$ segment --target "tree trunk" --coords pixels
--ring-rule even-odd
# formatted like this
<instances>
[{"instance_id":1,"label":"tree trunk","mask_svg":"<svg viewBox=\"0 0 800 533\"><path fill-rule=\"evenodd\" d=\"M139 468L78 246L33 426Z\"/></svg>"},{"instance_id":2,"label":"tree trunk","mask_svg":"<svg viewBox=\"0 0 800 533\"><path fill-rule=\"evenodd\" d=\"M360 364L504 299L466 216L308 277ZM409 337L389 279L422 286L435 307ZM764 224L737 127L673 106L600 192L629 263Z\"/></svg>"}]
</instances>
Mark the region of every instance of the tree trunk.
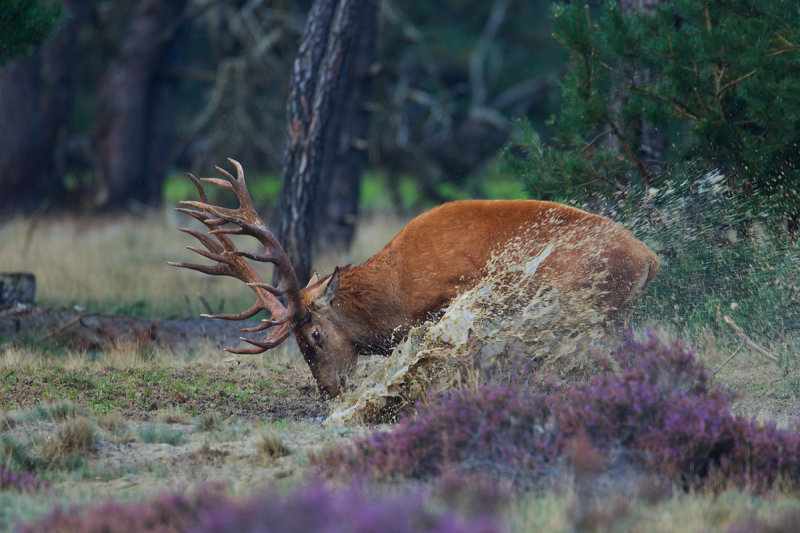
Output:
<instances>
[{"instance_id":1,"label":"tree trunk","mask_svg":"<svg viewBox=\"0 0 800 533\"><path fill-rule=\"evenodd\" d=\"M154 116L153 108L157 91L157 68L170 41L174 36L175 20L182 14L187 0L177 0L166 2L159 0L144 0L138 5L124 37L118 54L111 62L101 83L97 133L97 159L95 169L96 189L90 204L97 209L109 209L122 207L131 200L149 204L159 192L151 183L163 181L164 168L159 169L162 175L155 175L156 161L163 159L163 155L154 157L147 150L161 148L150 141L154 131L159 131L161 121L172 122L172 116ZM167 140L159 140L162 147Z\"/></svg>"},{"instance_id":2,"label":"tree trunk","mask_svg":"<svg viewBox=\"0 0 800 533\"><path fill-rule=\"evenodd\" d=\"M360 197L360 185L367 154L366 142L371 112L368 105L372 97L374 76L372 70L376 60L377 18L377 6L375 2L361 0L354 8L358 16L358 24L353 26L351 52L347 54L339 79L340 89L344 101L334 109L329 124L319 188L322 192L321 200L317 204L317 216L315 245L318 250L348 250L354 237Z\"/></svg>"},{"instance_id":3,"label":"tree trunk","mask_svg":"<svg viewBox=\"0 0 800 533\"><path fill-rule=\"evenodd\" d=\"M4 211L21 209L28 210L36 208L46 190L43 167L46 152L43 146L41 100L41 79L39 75L41 62L40 51L31 56L19 59L6 66L0 77L0 119L3 125L0 130L0 206Z\"/></svg>"},{"instance_id":4,"label":"tree trunk","mask_svg":"<svg viewBox=\"0 0 800 533\"><path fill-rule=\"evenodd\" d=\"M351 136L362 131L347 119L349 109L354 116L363 112L353 100L368 93L353 94L356 89L358 62L350 56L359 56L357 39L368 39L371 29L362 32L361 25L374 25L375 0L316 0L311 9L291 77L287 109L288 137L280 205L282 209L280 224L280 239L291 260L299 281L304 284L310 277L313 245L319 224L328 222L316 218L323 210L316 204L332 202L327 191L334 188L334 168L351 157L364 158ZM324 182L322 176L330 175L330 181ZM317 194L322 183L329 184ZM343 222L353 224L344 214ZM352 181L348 191L353 195Z\"/></svg>"},{"instance_id":5,"label":"tree trunk","mask_svg":"<svg viewBox=\"0 0 800 533\"><path fill-rule=\"evenodd\" d=\"M77 52L77 36L79 28L84 24L90 11L91 2L86 0L67 0L63 3L69 14L66 24L32 56L21 59L8 66L0 79L0 137L0 187L5 192L0 198L0 209L32 211L44 204L59 206L67 200L61 179L63 169L59 167L61 142L65 136L71 120L74 98L74 68Z\"/></svg>"}]
</instances>

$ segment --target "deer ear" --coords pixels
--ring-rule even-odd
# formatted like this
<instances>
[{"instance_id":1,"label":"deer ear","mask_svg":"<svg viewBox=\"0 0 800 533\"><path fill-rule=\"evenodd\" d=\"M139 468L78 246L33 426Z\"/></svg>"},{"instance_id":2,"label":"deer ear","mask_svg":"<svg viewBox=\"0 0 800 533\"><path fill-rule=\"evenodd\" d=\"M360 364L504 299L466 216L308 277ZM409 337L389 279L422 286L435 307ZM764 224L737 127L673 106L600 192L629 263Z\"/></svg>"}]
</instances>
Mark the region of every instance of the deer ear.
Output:
<instances>
[{"instance_id":1,"label":"deer ear","mask_svg":"<svg viewBox=\"0 0 800 533\"><path fill-rule=\"evenodd\" d=\"M338 292L339 288L339 278L340 270L338 266L337 266L334 271L329 280L326 286L325 292L322 298L322 300L325 304L330 305L333 300Z\"/></svg>"},{"instance_id":2,"label":"deer ear","mask_svg":"<svg viewBox=\"0 0 800 533\"><path fill-rule=\"evenodd\" d=\"M310 287L318 283L319 283L320 279L318 274L316 270L312 270L312 275L306 286L306 287Z\"/></svg>"}]
</instances>

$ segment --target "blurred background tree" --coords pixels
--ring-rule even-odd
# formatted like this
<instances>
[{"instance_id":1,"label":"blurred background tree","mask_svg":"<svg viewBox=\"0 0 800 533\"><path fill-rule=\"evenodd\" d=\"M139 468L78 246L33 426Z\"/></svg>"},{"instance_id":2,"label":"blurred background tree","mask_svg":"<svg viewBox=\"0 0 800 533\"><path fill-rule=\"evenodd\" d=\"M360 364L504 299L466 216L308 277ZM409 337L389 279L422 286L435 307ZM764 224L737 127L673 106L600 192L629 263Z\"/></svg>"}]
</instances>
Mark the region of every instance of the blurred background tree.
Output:
<instances>
[{"instance_id":1,"label":"blurred background tree","mask_svg":"<svg viewBox=\"0 0 800 533\"><path fill-rule=\"evenodd\" d=\"M54 62L60 52L57 47L59 39L54 39L42 48L38 46L63 22L64 16L61 4L27 0L1 0L0 5L0 102L0 164L0 204L28 207L36 205L44 194L52 169L40 164L39 154L52 150L54 140L51 127L60 120L60 92L56 86L63 79L62 72ZM68 23L59 34L68 33L72 27ZM48 132L42 132L43 128L50 128ZM41 72L47 67L47 75Z\"/></svg>"},{"instance_id":2,"label":"blurred background tree","mask_svg":"<svg viewBox=\"0 0 800 533\"><path fill-rule=\"evenodd\" d=\"M65 23L30 56L16 59L0 70L2 132L0 136L0 208L4 214L41 209L109 210L138 209L161 202L165 177L177 170L205 171L229 155L241 160L259 190L258 176L279 176L285 163L287 102L293 65L312 0L191 0L176 2L89 0L64 0ZM359 142L370 168L384 173L394 196L410 178L423 192L421 196L437 202L458 194L482 194L481 174L508 138L512 116L526 116L542 128L556 101L555 87L565 55L550 36L546 1L498 0L491 2L451 0L435 7L423 2L398 3L393 0L378 0L370 80L370 101L364 106L371 123ZM276 192L281 180L271 179L269 189ZM11 3L40 6L35 1ZM358 190L358 180L348 186Z\"/></svg>"},{"instance_id":3,"label":"blurred background tree","mask_svg":"<svg viewBox=\"0 0 800 533\"><path fill-rule=\"evenodd\" d=\"M360 101L364 132L348 133L346 146L358 146L364 160L354 168L338 161L317 185L327 201L315 201L314 227L327 229L315 245L347 246L358 211L362 164L385 188L398 209L408 205L409 186L417 203L485 195L495 185L497 153L505 145L506 181L521 180L531 196L544 198L593 197L656 186L683 167L719 168L735 190L753 196L797 225L798 152L800 15L797 4L788 0L748 1L635 0L556 3L545 0L446 0L437 4L375 0L374 39L367 68L343 101ZM293 67L312 6L312 0L190 0L166 3L152 1L64 0L61 4L13 1L44 26L15 45L2 44L7 63L0 72L0 213L54 209L92 210L141 209L161 203L169 174L187 170L204 173L230 155L244 163L256 196L281 209L281 176L287 163L287 112ZM50 30L53 36L35 49L31 43ZM31 53L10 60L11 48ZM17 38L4 31L3 44Z\"/></svg>"},{"instance_id":4,"label":"blurred background tree","mask_svg":"<svg viewBox=\"0 0 800 533\"><path fill-rule=\"evenodd\" d=\"M21 0L1 0L0 5L0 65L4 65L12 59L20 55L32 53L39 44L58 27L63 17L62 7L60 3L52 3L46 4L39 1Z\"/></svg>"}]
</instances>

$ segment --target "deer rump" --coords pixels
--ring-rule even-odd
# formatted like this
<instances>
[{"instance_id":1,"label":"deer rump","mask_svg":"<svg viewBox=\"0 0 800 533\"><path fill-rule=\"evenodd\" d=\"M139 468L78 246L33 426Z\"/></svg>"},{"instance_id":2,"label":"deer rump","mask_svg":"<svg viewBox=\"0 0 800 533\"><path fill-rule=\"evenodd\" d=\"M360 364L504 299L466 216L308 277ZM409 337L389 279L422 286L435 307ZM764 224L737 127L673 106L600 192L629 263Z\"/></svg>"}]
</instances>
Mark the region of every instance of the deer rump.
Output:
<instances>
[{"instance_id":1,"label":"deer rump","mask_svg":"<svg viewBox=\"0 0 800 533\"><path fill-rule=\"evenodd\" d=\"M609 329L623 323L658 270L657 256L631 233L609 219L556 203L530 200L465 200L443 204L416 217L376 254L359 266L338 268L322 279L315 276L302 290L282 248L252 207L240 165L232 160L238 172L237 178L218 168L227 181L203 179L235 192L241 205L237 210L208 205L201 183L192 176L203 202L181 202L199 210L181 209L209 227L208 235L185 229L203 243L206 250L191 249L218 262L214 265L175 264L212 274L233 276L249 284L259 298L251 309L237 315L217 315L229 319L248 318L264 308L272 316L256 329L275 328L264 341L246 340L256 347L234 353L257 353L276 346L291 333L295 338L324 398L337 397L360 353L388 353L410 328L438 315L458 294L474 287L488 272L489 265L501 257L504 261L525 263L526 258L540 257L530 291L546 285L563 295L590 290L596 295L592 303L604 317ZM244 258L275 263L283 277L277 288L263 282ZM229 234L246 234L257 238L265 247L264 255L237 251ZM288 305L284 307L275 296L285 295Z\"/></svg>"}]
</instances>

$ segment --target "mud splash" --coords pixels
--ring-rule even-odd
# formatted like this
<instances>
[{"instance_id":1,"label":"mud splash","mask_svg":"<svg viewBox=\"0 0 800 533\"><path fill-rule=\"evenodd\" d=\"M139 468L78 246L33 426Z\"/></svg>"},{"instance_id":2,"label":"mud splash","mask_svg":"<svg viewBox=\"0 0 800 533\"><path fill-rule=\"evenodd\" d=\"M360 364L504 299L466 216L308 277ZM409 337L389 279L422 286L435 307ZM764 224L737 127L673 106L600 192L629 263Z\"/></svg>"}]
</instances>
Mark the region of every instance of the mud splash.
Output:
<instances>
[{"instance_id":1,"label":"mud splash","mask_svg":"<svg viewBox=\"0 0 800 533\"><path fill-rule=\"evenodd\" d=\"M616 338L615 328L609 327L607 313L601 304L604 293L600 288L607 275L602 269L584 279L581 290L558 292L544 260L575 246L584 247L587 260L600 259L606 242L620 228L614 224L601 227L579 226L546 246L531 243L524 235L494 254L486 276L475 286L455 299L439 319L412 329L407 338L353 391L342 395L333 405L327 423L348 425L381 423L395 419L399 412L431 394L454 387L476 385L498 377L504 371L513 372L513 361L522 357L530 360L536 370L555 372L564 379L581 376L593 371L595 354Z\"/></svg>"}]
</instances>

